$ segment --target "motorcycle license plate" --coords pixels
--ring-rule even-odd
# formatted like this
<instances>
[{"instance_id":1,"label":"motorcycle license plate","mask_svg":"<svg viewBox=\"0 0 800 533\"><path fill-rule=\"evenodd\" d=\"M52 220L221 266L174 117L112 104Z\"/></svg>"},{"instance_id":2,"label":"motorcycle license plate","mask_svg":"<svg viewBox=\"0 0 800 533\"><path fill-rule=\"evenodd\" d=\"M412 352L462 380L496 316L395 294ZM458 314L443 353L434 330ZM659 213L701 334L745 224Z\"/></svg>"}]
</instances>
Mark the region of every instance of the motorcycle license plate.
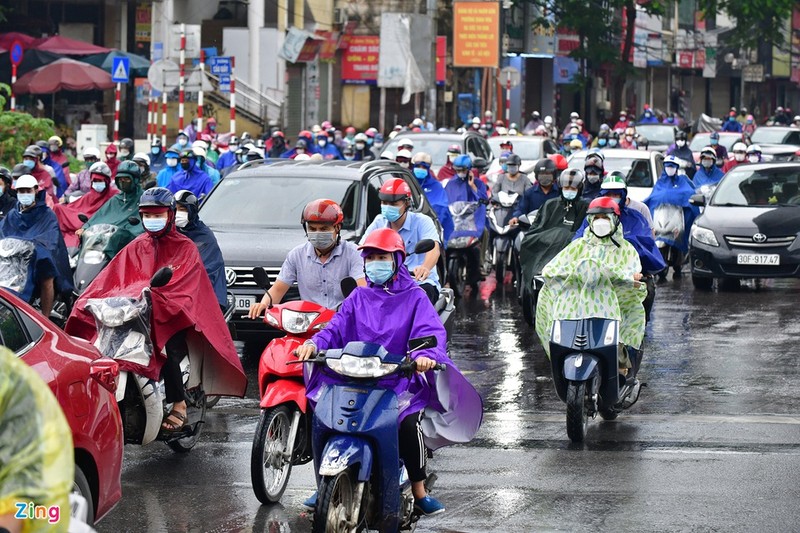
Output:
<instances>
[{"instance_id":1,"label":"motorcycle license plate","mask_svg":"<svg viewBox=\"0 0 800 533\"><path fill-rule=\"evenodd\" d=\"M237 311L248 311L253 304L256 303L256 296L235 296L236 308Z\"/></svg>"},{"instance_id":2,"label":"motorcycle license plate","mask_svg":"<svg viewBox=\"0 0 800 533\"><path fill-rule=\"evenodd\" d=\"M776 266L780 265L780 256L777 254L737 254L737 264L744 265L761 265Z\"/></svg>"}]
</instances>

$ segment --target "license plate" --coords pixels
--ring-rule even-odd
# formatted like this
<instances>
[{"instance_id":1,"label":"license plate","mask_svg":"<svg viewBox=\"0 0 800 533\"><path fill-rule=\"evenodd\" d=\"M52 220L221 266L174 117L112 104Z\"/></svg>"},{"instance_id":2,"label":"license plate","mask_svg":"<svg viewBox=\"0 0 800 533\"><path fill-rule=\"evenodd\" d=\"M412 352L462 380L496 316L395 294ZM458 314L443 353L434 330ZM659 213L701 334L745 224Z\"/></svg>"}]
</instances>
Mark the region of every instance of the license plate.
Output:
<instances>
[{"instance_id":1,"label":"license plate","mask_svg":"<svg viewBox=\"0 0 800 533\"><path fill-rule=\"evenodd\" d=\"M256 303L256 296L235 296L236 308L237 311L248 311L253 304Z\"/></svg>"},{"instance_id":2,"label":"license plate","mask_svg":"<svg viewBox=\"0 0 800 533\"><path fill-rule=\"evenodd\" d=\"M780 265L780 256L777 254L737 254L737 264L744 265L761 265L776 266Z\"/></svg>"}]
</instances>

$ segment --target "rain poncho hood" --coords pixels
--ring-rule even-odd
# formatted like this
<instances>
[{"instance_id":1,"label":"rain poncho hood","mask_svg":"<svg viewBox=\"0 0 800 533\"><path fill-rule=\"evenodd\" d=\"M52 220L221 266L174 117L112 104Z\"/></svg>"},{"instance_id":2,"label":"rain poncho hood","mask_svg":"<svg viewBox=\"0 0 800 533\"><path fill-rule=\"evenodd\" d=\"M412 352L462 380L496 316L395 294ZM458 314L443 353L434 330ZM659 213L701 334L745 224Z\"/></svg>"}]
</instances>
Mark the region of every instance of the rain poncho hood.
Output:
<instances>
[{"instance_id":1,"label":"rain poncho hood","mask_svg":"<svg viewBox=\"0 0 800 533\"><path fill-rule=\"evenodd\" d=\"M700 165L692 180L696 189L700 189L703 185L716 185L724 176L723 171L715 165L712 165L708 172L702 165Z\"/></svg>"},{"instance_id":2,"label":"rain poncho hood","mask_svg":"<svg viewBox=\"0 0 800 533\"><path fill-rule=\"evenodd\" d=\"M86 307L88 299L118 296L140 298L143 289L149 285L151 277L162 267L169 266L175 272L167 286L152 289L152 336L158 352L146 369L138 367L136 372L157 380L165 358L164 349L167 343L176 333L187 330L187 343L190 348L200 350L204 355L202 383L206 394L244 396L247 381L230 334L195 245L190 239L171 229L157 239L148 233L141 235L122 250L96 278L76 302L65 329L67 333L92 341L97 335L95 320Z\"/></svg>"},{"instance_id":3,"label":"rain poncho hood","mask_svg":"<svg viewBox=\"0 0 800 533\"><path fill-rule=\"evenodd\" d=\"M449 240L454 228L453 220L450 214L449 207L448 196L443 186L436 179L429 170L425 179L418 182L430 204L435 212L443 230L443 235L445 244Z\"/></svg>"},{"instance_id":4,"label":"rain poncho hood","mask_svg":"<svg viewBox=\"0 0 800 533\"><path fill-rule=\"evenodd\" d=\"M660 240L664 240L668 245L673 246L685 253L688 249L689 230L694 220L699 214L698 208L689 204L689 198L695 194L695 186L687 176L679 174L670 177L663 171L650 194L643 202L647 205L655 221L657 209L661 206L676 206L682 208L684 217L683 224L684 231L676 239L672 239L659 237Z\"/></svg>"},{"instance_id":5,"label":"rain poncho hood","mask_svg":"<svg viewBox=\"0 0 800 533\"><path fill-rule=\"evenodd\" d=\"M403 265L401 253L395 252L395 263L400 265L396 276L384 286L369 283L367 287L359 287L344 301L340 309L326 327L312 338L318 349L324 350L344 347L348 342L357 341L378 343L391 353L405 354L410 339L433 335L438 339L437 348L423 349L411 354L412 360L423 355L447 366L444 372L415 373L410 379L393 375L380 381L381 385L392 388L398 396L400 419L425 408L422 426L426 446L435 449L451 444L469 442L476 434L482 420L482 401L478 393L446 355L446 332L436 312L428 299L424 290L420 289ZM340 378L319 368L306 365L307 396L314 406L323 386L340 382Z\"/></svg>"},{"instance_id":6,"label":"rain poncho hood","mask_svg":"<svg viewBox=\"0 0 800 533\"><path fill-rule=\"evenodd\" d=\"M19 297L30 303L39 281L53 276L56 295L70 292L74 289L67 251L56 216L46 204L44 190L36 194L36 204L22 213L17 205L0 223L0 237L8 237L31 241L35 246L35 255L30 264L26 285Z\"/></svg>"},{"instance_id":7,"label":"rain poncho hood","mask_svg":"<svg viewBox=\"0 0 800 533\"><path fill-rule=\"evenodd\" d=\"M158 173L156 177L156 184L158 187L162 187L166 188L172 180L175 175L182 170L179 166L172 167L166 166L166 162L165 165Z\"/></svg>"},{"instance_id":8,"label":"rain poncho hood","mask_svg":"<svg viewBox=\"0 0 800 533\"><path fill-rule=\"evenodd\" d=\"M322 155L325 160L337 160L342 159L342 156L335 144L329 141L323 148L316 144L316 151Z\"/></svg>"},{"instance_id":9,"label":"rain poncho hood","mask_svg":"<svg viewBox=\"0 0 800 533\"><path fill-rule=\"evenodd\" d=\"M117 231L109 241L104 253L113 258L119 251L135 237L143 233L144 229L142 224L131 225L129 217L139 217L139 201L143 192L138 181L132 180L132 191L128 192L121 191L106 201L96 212L83 227L85 228L99 224L110 224L118 227L121 231Z\"/></svg>"},{"instance_id":10,"label":"rain poncho hood","mask_svg":"<svg viewBox=\"0 0 800 533\"><path fill-rule=\"evenodd\" d=\"M453 223L453 231L449 238L469 236L480 238L483 234L486 222L486 205L477 203L481 200L487 200L487 186L480 180L474 180L477 191L472 190L467 180L455 177L447 182L445 189L449 202L449 210Z\"/></svg>"},{"instance_id":11,"label":"rain poncho hood","mask_svg":"<svg viewBox=\"0 0 800 533\"><path fill-rule=\"evenodd\" d=\"M178 228L179 232L191 239L197 247L215 293L218 303L222 306L227 305L227 288L224 267L224 260L213 231L200 220L197 206L189 204L185 206L188 212L189 222L184 228Z\"/></svg>"},{"instance_id":12,"label":"rain poncho hood","mask_svg":"<svg viewBox=\"0 0 800 533\"><path fill-rule=\"evenodd\" d=\"M540 293L536 311L536 332L549 358L549 341L554 319L608 318L620 320L619 340L624 344L637 349L641 346L645 331L645 313L642 303L648 293L644 284L634 285L634 274L642 270L638 255L631 244L624 240L619 241L619 246L608 237L601 239L588 231L583 237L572 242L543 268L542 275L545 279L545 285Z\"/></svg>"},{"instance_id":13,"label":"rain poncho hood","mask_svg":"<svg viewBox=\"0 0 800 533\"><path fill-rule=\"evenodd\" d=\"M57 197L60 198L66 190L69 185L68 181L64 173L62 166L54 160L49 155L44 159L43 163L51 167L55 175L54 182Z\"/></svg>"},{"instance_id":14,"label":"rain poncho hood","mask_svg":"<svg viewBox=\"0 0 800 533\"><path fill-rule=\"evenodd\" d=\"M70 512L69 495L73 487L74 471L74 455L71 430L59 404L48 386L35 371L8 349L0 347L0 415L0 515L13 515L18 511L16 502L31 502L35 505L47 507L58 506L60 510L58 523L49 523L49 519L27 519L21 521L22 532L67 532L70 524Z\"/></svg>"},{"instance_id":15,"label":"rain poncho hood","mask_svg":"<svg viewBox=\"0 0 800 533\"><path fill-rule=\"evenodd\" d=\"M166 188L172 192L173 194L181 190L190 190L199 200L209 193L213 187L211 179L209 175L198 167L196 160L190 159L190 166L188 170L184 170L178 166L179 171L173 176Z\"/></svg>"},{"instance_id":16,"label":"rain poncho hood","mask_svg":"<svg viewBox=\"0 0 800 533\"><path fill-rule=\"evenodd\" d=\"M80 239L75 235L75 231L83 227L84 223L79 220L78 215L83 214L91 218L108 200L118 193L117 189L112 187L110 183L110 179L105 178L106 188L103 192L98 192L91 188L82 196L73 202L66 204L57 204L52 208L57 217L65 243L68 248L80 246Z\"/></svg>"}]
</instances>

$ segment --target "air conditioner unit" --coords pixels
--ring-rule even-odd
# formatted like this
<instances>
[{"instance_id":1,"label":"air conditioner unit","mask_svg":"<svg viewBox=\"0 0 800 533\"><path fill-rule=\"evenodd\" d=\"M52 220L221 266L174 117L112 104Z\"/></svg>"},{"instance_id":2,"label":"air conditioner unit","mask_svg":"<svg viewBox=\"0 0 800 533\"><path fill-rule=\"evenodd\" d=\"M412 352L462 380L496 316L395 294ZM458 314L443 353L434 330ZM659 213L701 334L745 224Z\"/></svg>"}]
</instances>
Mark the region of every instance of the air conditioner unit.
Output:
<instances>
[{"instance_id":1,"label":"air conditioner unit","mask_svg":"<svg viewBox=\"0 0 800 533\"><path fill-rule=\"evenodd\" d=\"M347 20L347 14L344 8L335 8L333 13L334 17L334 24L346 24Z\"/></svg>"}]
</instances>

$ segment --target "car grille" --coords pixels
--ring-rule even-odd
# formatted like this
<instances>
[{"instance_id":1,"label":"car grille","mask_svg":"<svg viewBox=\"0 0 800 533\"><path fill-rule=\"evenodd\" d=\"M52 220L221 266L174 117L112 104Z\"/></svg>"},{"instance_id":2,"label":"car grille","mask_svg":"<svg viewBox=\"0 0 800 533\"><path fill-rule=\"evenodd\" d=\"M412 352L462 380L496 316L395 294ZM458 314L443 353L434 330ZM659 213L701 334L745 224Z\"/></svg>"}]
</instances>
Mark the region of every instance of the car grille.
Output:
<instances>
[{"instance_id":1,"label":"car grille","mask_svg":"<svg viewBox=\"0 0 800 533\"><path fill-rule=\"evenodd\" d=\"M225 267L226 279L226 284L228 288L257 288L253 274L253 267ZM280 267L264 267L270 279L270 283L274 283L280 270ZM231 282L231 270L235 275L235 281Z\"/></svg>"},{"instance_id":2,"label":"car grille","mask_svg":"<svg viewBox=\"0 0 800 533\"><path fill-rule=\"evenodd\" d=\"M762 277L769 278L793 276L797 274L798 265L796 264L773 266L751 265L725 264L720 266L725 275L745 278L752 277Z\"/></svg>"},{"instance_id":3,"label":"car grille","mask_svg":"<svg viewBox=\"0 0 800 533\"><path fill-rule=\"evenodd\" d=\"M762 242L756 242L752 236L724 236L729 246L743 248L788 248L794 241L797 236L768 237Z\"/></svg>"}]
</instances>

